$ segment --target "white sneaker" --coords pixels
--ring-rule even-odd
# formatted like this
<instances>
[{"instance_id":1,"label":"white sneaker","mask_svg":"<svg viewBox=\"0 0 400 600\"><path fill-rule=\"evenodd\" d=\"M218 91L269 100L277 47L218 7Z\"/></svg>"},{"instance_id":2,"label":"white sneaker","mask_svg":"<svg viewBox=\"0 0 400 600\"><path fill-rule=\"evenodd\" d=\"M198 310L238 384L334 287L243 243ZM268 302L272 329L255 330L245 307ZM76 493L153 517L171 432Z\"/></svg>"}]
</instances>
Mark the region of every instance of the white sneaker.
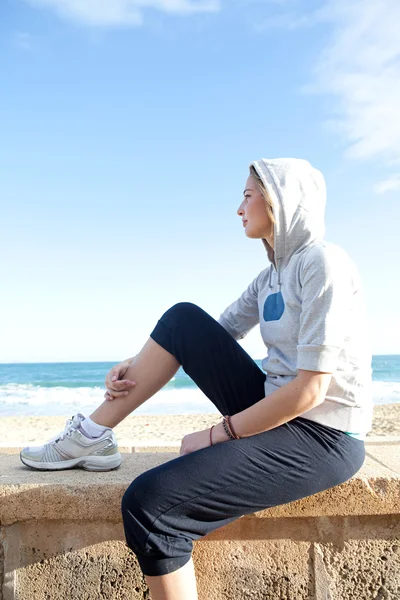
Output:
<instances>
[{"instance_id":1,"label":"white sneaker","mask_svg":"<svg viewBox=\"0 0 400 600\"><path fill-rule=\"evenodd\" d=\"M89 438L78 428L85 417L80 413L67 420L65 430L43 446L24 448L20 454L21 461L26 465L35 469L44 470L60 470L78 467L92 471L107 471L118 468L122 462L122 458L118 450L118 445L112 429L108 428L99 437Z\"/></svg>"}]
</instances>

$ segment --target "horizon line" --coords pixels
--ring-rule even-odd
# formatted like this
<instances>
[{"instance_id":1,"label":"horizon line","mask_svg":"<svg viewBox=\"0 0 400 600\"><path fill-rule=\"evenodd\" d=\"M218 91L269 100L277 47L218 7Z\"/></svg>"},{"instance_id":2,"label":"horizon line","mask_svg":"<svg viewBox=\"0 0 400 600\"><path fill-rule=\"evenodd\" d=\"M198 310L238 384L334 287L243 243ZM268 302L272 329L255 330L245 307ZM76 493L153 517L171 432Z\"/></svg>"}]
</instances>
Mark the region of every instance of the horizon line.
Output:
<instances>
[{"instance_id":1,"label":"horizon line","mask_svg":"<svg viewBox=\"0 0 400 600\"><path fill-rule=\"evenodd\" d=\"M32 361L20 361L4 362L0 360L0 365L14 365L37 364L81 364L90 363L94 364L99 363L109 363L118 364L122 361L104 360L54 360ZM400 358L400 353L385 353L383 354L372 354L372 357L388 357L399 356ZM259 358L255 358L251 357L255 360L261 361L267 357Z\"/></svg>"}]
</instances>

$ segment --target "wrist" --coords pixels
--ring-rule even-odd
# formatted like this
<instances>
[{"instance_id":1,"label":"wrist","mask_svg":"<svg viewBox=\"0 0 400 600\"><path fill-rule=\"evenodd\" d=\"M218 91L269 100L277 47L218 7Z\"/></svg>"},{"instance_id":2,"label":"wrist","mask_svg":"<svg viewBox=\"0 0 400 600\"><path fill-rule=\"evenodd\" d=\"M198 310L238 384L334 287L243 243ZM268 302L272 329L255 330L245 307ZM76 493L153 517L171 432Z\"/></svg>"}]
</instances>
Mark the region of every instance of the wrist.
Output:
<instances>
[{"instance_id":1,"label":"wrist","mask_svg":"<svg viewBox=\"0 0 400 600\"><path fill-rule=\"evenodd\" d=\"M225 431L221 422L214 426L212 433L212 438L213 444L229 441L230 439L225 432Z\"/></svg>"}]
</instances>

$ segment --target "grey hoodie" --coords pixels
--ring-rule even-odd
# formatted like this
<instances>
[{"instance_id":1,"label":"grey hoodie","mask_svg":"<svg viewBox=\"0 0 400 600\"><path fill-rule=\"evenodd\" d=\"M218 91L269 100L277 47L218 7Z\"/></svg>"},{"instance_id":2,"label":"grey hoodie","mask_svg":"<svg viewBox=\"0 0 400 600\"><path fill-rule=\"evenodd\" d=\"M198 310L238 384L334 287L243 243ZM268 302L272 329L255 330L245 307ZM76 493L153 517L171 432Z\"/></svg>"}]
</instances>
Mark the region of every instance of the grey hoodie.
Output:
<instances>
[{"instance_id":1,"label":"grey hoodie","mask_svg":"<svg viewBox=\"0 0 400 600\"><path fill-rule=\"evenodd\" d=\"M334 373L324 403L300 415L305 418L362 437L372 428L372 384L371 353L362 285L355 265L343 249L323 240L325 232L324 217L326 198L326 190L323 175L306 161L298 159L262 159L252 163L260 176L272 200L275 219L274 238L274 255L276 267L273 263L256 277L242 295L223 312L218 321L235 339L242 339L256 324L260 323L260 333L267 349L267 355L262 362L262 368L266 372L265 391L266 396L295 378L299 369Z\"/></svg>"}]
</instances>

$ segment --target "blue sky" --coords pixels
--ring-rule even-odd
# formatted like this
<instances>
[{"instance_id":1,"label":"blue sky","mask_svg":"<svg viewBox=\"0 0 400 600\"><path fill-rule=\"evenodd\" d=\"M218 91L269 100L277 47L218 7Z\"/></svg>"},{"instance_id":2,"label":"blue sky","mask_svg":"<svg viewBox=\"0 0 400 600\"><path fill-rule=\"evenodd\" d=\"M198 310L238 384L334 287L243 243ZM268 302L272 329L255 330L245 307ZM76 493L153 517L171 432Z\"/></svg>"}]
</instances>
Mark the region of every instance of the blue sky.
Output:
<instances>
[{"instance_id":1,"label":"blue sky","mask_svg":"<svg viewBox=\"0 0 400 600\"><path fill-rule=\"evenodd\" d=\"M365 286L373 353L400 353L399 285L400 157L400 45L397 27L400 15L398 0L273 0L122 0L95 2L88 0L5 0L0 9L0 85L3 92L0 116L0 191L2 232L0 240L2 293L0 361L119 360L138 353L161 314L177 301L194 301L216 318L268 263L261 241L247 239L237 213L250 161L263 157L291 156L305 158L324 173L327 182L326 239L343 247L357 264ZM241 343L255 359L266 354L257 328Z\"/></svg>"}]
</instances>

